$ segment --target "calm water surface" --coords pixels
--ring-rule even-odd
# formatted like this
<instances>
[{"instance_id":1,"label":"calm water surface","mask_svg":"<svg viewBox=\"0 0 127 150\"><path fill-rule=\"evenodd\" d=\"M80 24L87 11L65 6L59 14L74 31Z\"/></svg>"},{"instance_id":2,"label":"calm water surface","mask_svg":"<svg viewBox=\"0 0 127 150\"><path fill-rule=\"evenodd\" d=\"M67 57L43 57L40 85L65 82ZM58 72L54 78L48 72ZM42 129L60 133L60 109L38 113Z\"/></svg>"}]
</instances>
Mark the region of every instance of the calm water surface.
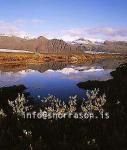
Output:
<instances>
[{"instance_id":1,"label":"calm water surface","mask_svg":"<svg viewBox=\"0 0 127 150\"><path fill-rule=\"evenodd\" d=\"M120 60L98 60L100 61L93 62L89 62L82 64L71 64L60 62L48 62L43 64L27 65L0 65L0 87L8 87L14 85L18 85L22 84L23 85L27 88L27 92L29 92L31 96L36 97L41 96L41 98L48 95L48 94L52 94L62 99L66 99L70 96L77 95L80 97L84 97L85 91L82 89L78 88L77 83L90 80L107 80L111 78L110 73L113 70L123 62Z\"/></svg>"}]
</instances>

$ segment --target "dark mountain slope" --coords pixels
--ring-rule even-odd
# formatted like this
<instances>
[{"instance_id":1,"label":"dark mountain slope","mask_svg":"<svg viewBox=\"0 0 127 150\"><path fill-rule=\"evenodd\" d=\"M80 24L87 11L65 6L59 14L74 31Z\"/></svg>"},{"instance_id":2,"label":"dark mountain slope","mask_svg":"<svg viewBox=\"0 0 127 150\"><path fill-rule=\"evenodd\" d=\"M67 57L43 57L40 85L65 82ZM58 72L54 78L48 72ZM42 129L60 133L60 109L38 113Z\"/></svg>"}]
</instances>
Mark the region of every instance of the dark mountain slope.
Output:
<instances>
[{"instance_id":1,"label":"dark mountain slope","mask_svg":"<svg viewBox=\"0 0 127 150\"><path fill-rule=\"evenodd\" d=\"M22 50L26 50L35 52L48 53L83 53L82 47L78 45L72 45L67 43L62 40L52 39L54 40L49 40L44 37L42 37L42 36L36 39L24 39L17 37L0 36L0 49L9 49Z\"/></svg>"}]
</instances>

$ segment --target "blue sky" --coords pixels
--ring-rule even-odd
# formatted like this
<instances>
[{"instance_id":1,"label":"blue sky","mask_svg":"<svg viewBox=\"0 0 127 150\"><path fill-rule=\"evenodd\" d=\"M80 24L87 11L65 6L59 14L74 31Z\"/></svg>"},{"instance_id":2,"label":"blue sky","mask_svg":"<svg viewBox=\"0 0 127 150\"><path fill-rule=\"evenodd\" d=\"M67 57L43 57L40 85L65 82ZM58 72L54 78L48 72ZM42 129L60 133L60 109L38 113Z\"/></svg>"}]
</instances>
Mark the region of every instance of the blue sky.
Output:
<instances>
[{"instance_id":1,"label":"blue sky","mask_svg":"<svg viewBox=\"0 0 127 150\"><path fill-rule=\"evenodd\" d=\"M46 36L50 38L61 38L65 40L71 40L82 37L90 39L101 39L106 40L104 39L115 40L127 40L127 0L0 0L0 34L13 34L19 36L38 36L42 35Z\"/></svg>"}]
</instances>

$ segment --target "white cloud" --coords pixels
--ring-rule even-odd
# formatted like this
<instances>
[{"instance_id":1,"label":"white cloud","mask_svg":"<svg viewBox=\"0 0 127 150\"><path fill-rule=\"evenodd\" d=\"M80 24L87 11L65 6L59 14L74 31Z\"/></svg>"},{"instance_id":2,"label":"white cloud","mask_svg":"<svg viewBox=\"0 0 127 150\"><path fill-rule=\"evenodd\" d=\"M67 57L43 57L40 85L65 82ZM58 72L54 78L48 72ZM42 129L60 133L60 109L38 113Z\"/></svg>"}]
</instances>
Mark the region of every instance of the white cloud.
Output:
<instances>
[{"instance_id":1,"label":"white cloud","mask_svg":"<svg viewBox=\"0 0 127 150\"><path fill-rule=\"evenodd\" d=\"M42 20L28 20L30 21L19 19L21 20L17 20L10 22L4 21L0 21L0 34L3 35L9 35L7 36L11 35L24 38L25 37L33 38L35 36L32 36L32 35L28 33L23 30L24 26L26 26L32 24L36 24L36 25L42 22L40 21Z\"/></svg>"},{"instance_id":2,"label":"white cloud","mask_svg":"<svg viewBox=\"0 0 127 150\"><path fill-rule=\"evenodd\" d=\"M85 28L75 28L64 30L43 32L39 35L43 35L46 37L50 39L55 38L62 39L66 41L73 41L79 38L84 38L93 41L113 40L122 41L127 41L127 28L122 28L104 27L95 27L89 28L83 27ZM9 22L5 21L0 21L0 34L12 35L20 37L28 37L33 38L33 36L32 36L25 31L23 30L27 28L25 27L31 26L31 30L33 25L40 25L44 23L45 21L40 19L36 19L26 20L20 19L18 20L13 21ZM39 32L41 33L41 31Z\"/></svg>"},{"instance_id":3,"label":"white cloud","mask_svg":"<svg viewBox=\"0 0 127 150\"><path fill-rule=\"evenodd\" d=\"M15 25L11 23L3 21L0 21L0 34L7 35L12 35L16 36L21 37L27 36L27 33L24 31L20 29Z\"/></svg>"},{"instance_id":4,"label":"white cloud","mask_svg":"<svg viewBox=\"0 0 127 150\"><path fill-rule=\"evenodd\" d=\"M73 41L80 38L79 36L74 36L68 35L64 35L60 37L59 38L65 41Z\"/></svg>"},{"instance_id":5,"label":"white cloud","mask_svg":"<svg viewBox=\"0 0 127 150\"><path fill-rule=\"evenodd\" d=\"M69 38L71 42L71 39L77 39L77 37L82 38L90 39L95 40L97 39L98 41L103 40L116 40L125 41L123 40L127 41L127 28L120 28L104 27L97 27L93 28L75 28L63 31L63 35L62 37L63 39L67 37L67 41Z\"/></svg>"},{"instance_id":6,"label":"white cloud","mask_svg":"<svg viewBox=\"0 0 127 150\"><path fill-rule=\"evenodd\" d=\"M24 38L25 37L34 38L34 36L30 35L33 33L29 34L25 31L24 30L25 27L30 26L36 25L40 25L46 21L39 19L23 20L25 19L18 19L10 22L6 21L4 21L0 20L0 34L3 35L12 35Z\"/></svg>"}]
</instances>

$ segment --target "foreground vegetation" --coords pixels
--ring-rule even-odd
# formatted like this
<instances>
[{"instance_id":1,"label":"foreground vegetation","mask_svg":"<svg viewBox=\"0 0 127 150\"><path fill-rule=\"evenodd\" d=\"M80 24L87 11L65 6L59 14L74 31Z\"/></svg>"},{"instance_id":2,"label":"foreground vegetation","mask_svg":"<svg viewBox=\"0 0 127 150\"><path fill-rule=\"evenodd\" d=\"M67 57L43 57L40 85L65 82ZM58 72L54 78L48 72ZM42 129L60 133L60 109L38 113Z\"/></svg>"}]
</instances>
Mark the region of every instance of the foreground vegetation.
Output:
<instances>
[{"instance_id":1,"label":"foreground vegetation","mask_svg":"<svg viewBox=\"0 0 127 150\"><path fill-rule=\"evenodd\" d=\"M25 88L23 85L10 87L0 88L0 105L1 109L0 114L1 114L0 123L0 149L5 150L43 150L61 150L59 149L68 150L107 150L125 150L127 146L126 142L127 136L127 103L126 99L127 95L127 63L118 67L115 72L114 70L111 74L113 78L107 81L90 81L83 83L79 83L78 86L88 91L85 96L86 101L82 100L78 100L78 97L70 97L70 100L64 103L55 97L50 95L41 102L34 101L30 95L30 94L25 92ZM33 110L37 110L35 111L45 110L53 112L58 110L75 112L76 111L84 112L91 111L97 114L100 110L105 112L109 112L109 119L103 119L100 117L97 119L68 119L70 118L60 119L56 120L52 119L45 120L41 119L25 119L20 115L23 110ZM17 96L19 92L23 96ZM99 87L99 91L97 90Z\"/></svg>"},{"instance_id":2,"label":"foreground vegetation","mask_svg":"<svg viewBox=\"0 0 127 150\"><path fill-rule=\"evenodd\" d=\"M78 145L79 139L78 131L78 127L86 122L92 122L93 116L91 118L88 114L95 114L101 119L103 119L101 115L105 111L104 106L106 102L105 95L99 96L99 89L96 89L92 91L87 91L85 99L78 101L76 96L69 97L69 99L67 102L63 102L54 96L50 95L42 100L39 105L36 103L32 104L28 102L24 95L20 95L14 100L9 100L6 107L8 107L9 111L4 108L0 108L0 126L2 127L0 131L1 132L0 141L0 148L3 149L14 149L12 150L18 149L18 150L22 149L31 150L36 149L34 150L49 149L70 149L71 146L74 150L76 145L71 140L77 138L77 148L83 146ZM49 118L45 120L38 118L24 118L22 114L29 112L35 112L33 111L40 112L55 113L63 115L66 113L73 114L73 118L63 118L59 119ZM96 139L93 137L86 137L83 142L85 147L92 148L96 147ZM11 87L11 92L19 88L23 88L23 86ZM78 112L85 114L85 118L79 118L82 116L77 116ZM7 92L9 88L5 88L1 91ZM4 96L3 99L7 99ZM76 133L77 137L74 137Z\"/></svg>"}]
</instances>

